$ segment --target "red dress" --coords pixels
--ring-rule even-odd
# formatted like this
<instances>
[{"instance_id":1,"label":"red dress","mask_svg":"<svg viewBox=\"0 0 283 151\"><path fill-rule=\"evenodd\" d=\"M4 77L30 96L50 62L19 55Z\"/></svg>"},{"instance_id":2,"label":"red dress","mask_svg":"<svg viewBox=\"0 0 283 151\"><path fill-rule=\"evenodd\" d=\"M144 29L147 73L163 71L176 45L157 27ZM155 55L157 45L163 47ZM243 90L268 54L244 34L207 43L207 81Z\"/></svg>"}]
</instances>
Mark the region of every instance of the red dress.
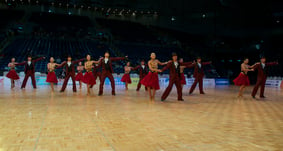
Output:
<instances>
[{"instance_id":1,"label":"red dress","mask_svg":"<svg viewBox=\"0 0 283 151\"><path fill-rule=\"evenodd\" d=\"M245 74L241 72L238 76L238 77L233 80L234 84L237 86L246 85L244 86L249 86L250 85L250 81L249 80L248 75Z\"/></svg>"},{"instance_id":2,"label":"red dress","mask_svg":"<svg viewBox=\"0 0 283 151\"><path fill-rule=\"evenodd\" d=\"M141 81L141 85L142 83L145 87L149 87L153 89L158 90L160 89L159 83L158 74L157 72L149 72Z\"/></svg>"},{"instance_id":3,"label":"red dress","mask_svg":"<svg viewBox=\"0 0 283 151\"><path fill-rule=\"evenodd\" d=\"M19 77L15 70L13 69L11 69L6 76L6 77L14 80L18 80L19 78Z\"/></svg>"},{"instance_id":4,"label":"red dress","mask_svg":"<svg viewBox=\"0 0 283 151\"><path fill-rule=\"evenodd\" d=\"M77 73L77 74L75 78L76 81L82 81L84 76L83 77L83 73L81 72Z\"/></svg>"},{"instance_id":5,"label":"red dress","mask_svg":"<svg viewBox=\"0 0 283 151\"><path fill-rule=\"evenodd\" d=\"M92 71L88 72L85 72L85 76L84 74L82 81L87 84L94 85L96 84L96 81Z\"/></svg>"},{"instance_id":6,"label":"red dress","mask_svg":"<svg viewBox=\"0 0 283 151\"><path fill-rule=\"evenodd\" d=\"M124 83L128 82L126 83L131 83L130 73L129 75L129 73L125 73L121 79L121 82L126 82Z\"/></svg>"},{"instance_id":7,"label":"red dress","mask_svg":"<svg viewBox=\"0 0 283 151\"><path fill-rule=\"evenodd\" d=\"M180 77L181 75L181 84L187 85L186 84L186 79L184 73L181 73Z\"/></svg>"},{"instance_id":8,"label":"red dress","mask_svg":"<svg viewBox=\"0 0 283 151\"><path fill-rule=\"evenodd\" d=\"M53 83L58 83L58 82L55 72L54 71L52 72L48 72L46 82Z\"/></svg>"}]
</instances>

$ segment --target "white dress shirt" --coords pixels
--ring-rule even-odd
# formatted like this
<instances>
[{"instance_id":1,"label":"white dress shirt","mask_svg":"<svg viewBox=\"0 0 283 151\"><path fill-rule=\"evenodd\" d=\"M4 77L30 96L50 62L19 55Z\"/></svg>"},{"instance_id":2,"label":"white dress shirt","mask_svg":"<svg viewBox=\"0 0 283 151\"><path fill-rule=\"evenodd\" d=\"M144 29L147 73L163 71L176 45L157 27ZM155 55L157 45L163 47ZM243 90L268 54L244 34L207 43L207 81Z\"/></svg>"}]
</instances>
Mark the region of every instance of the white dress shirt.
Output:
<instances>
[{"instance_id":1,"label":"white dress shirt","mask_svg":"<svg viewBox=\"0 0 283 151\"><path fill-rule=\"evenodd\" d=\"M265 63L261 63L263 70L265 67Z\"/></svg>"},{"instance_id":2,"label":"white dress shirt","mask_svg":"<svg viewBox=\"0 0 283 151\"><path fill-rule=\"evenodd\" d=\"M174 62L175 68L179 67L178 66L178 62Z\"/></svg>"},{"instance_id":3,"label":"white dress shirt","mask_svg":"<svg viewBox=\"0 0 283 151\"><path fill-rule=\"evenodd\" d=\"M201 68L201 63L197 63L199 68Z\"/></svg>"},{"instance_id":4,"label":"white dress shirt","mask_svg":"<svg viewBox=\"0 0 283 151\"><path fill-rule=\"evenodd\" d=\"M107 58L104 59L105 63L106 65L109 59Z\"/></svg>"}]
</instances>

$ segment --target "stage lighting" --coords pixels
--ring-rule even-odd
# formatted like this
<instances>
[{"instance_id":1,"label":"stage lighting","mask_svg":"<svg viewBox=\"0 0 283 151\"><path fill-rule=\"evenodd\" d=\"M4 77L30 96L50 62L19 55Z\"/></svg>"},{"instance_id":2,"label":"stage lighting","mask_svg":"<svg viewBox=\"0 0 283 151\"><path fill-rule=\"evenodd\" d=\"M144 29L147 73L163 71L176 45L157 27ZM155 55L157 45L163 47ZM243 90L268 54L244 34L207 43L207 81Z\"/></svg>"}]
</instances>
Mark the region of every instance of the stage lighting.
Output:
<instances>
[{"instance_id":1,"label":"stage lighting","mask_svg":"<svg viewBox=\"0 0 283 151\"><path fill-rule=\"evenodd\" d=\"M172 16L171 19L171 21L175 21L176 20L174 16Z\"/></svg>"},{"instance_id":2,"label":"stage lighting","mask_svg":"<svg viewBox=\"0 0 283 151\"><path fill-rule=\"evenodd\" d=\"M52 13L52 11L50 10L47 12Z\"/></svg>"},{"instance_id":3,"label":"stage lighting","mask_svg":"<svg viewBox=\"0 0 283 151\"><path fill-rule=\"evenodd\" d=\"M277 19L276 23L280 23L279 19L278 21Z\"/></svg>"},{"instance_id":4,"label":"stage lighting","mask_svg":"<svg viewBox=\"0 0 283 151\"><path fill-rule=\"evenodd\" d=\"M68 15L71 15L73 13L69 12L68 11Z\"/></svg>"},{"instance_id":5,"label":"stage lighting","mask_svg":"<svg viewBox=\"0 0 283 151\"><path fill-rule=\"evenodd\" d=\"M205 18L206 16L206 14L204 14L203 13L202 18Z\"/></svg>"}]
</instances>

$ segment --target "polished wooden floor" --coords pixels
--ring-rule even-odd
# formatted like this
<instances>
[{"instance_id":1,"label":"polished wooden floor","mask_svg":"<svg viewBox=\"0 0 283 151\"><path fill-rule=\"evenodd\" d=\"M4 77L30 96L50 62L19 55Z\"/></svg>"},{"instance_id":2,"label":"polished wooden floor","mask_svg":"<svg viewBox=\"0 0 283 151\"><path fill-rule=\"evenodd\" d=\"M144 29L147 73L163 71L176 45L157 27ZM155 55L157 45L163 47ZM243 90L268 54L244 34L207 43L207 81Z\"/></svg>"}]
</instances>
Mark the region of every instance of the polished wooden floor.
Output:
<instances>
[{"instance_id":1,"label":"polished wooden floor","mask_svg":"<svg viewBox=\"0 0 283 151\"><path fill-rule=\"evenodd\" d=\"M35 90L28 88L24 90L17 88L12 91L7 87L0 86L0 151L112 151L227 151L268 151L283 150L283 90L270 88L265 89L267 98L263 100L255 100L250 97L251 87L247 88L244 98L237 99L237 87L222 87L210 89L206 89L206 95L200 95L197 93L189 97L185 89L184 103L176 101L176 96L174 91L165 103L160 102L160 96L163 90L158 91L155 101L149 101L147 95L144 91L137 92L132 88L127 92L118 87L116 96L111 96L109 89L105 91L105 96L97 96L97 87L94 87L92 96L86 96L85 86L80 92L72 93L70 86L65 93L50 93L49 87L42 86ZM55 88L58 92L59 87Z\"/></svg>"}]
</instances>

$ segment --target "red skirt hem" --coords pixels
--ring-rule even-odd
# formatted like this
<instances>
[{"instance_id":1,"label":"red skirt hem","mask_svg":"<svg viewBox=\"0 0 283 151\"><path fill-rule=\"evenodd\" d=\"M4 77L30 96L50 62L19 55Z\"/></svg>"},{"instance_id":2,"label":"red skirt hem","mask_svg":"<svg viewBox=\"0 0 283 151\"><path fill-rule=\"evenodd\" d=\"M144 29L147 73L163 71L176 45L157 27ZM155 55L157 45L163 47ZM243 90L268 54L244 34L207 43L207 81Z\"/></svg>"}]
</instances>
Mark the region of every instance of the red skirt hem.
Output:
<instances>
[{"instance_id":1,"label":"red skirt hem","mask_svg":"<svg viewBox=\"0 0 283 151\"><path fill-rule=\"evenodd\" d=\"M16 80L20 79L18 75L15 70L11 70L7 73L6 77L11 79Z\"/></svg>"},{"instance_id":2,"label":"red skirt hem","mask_svg":"<svg viewBox=\"0 0 283 151\"><path fill-rule=\"evenodd\" d=\"M76 81L82 81L83 79L83 73L79 72L79 74L78 72L75 78Z\"/></svg>"},{"instance_id":3,"label":"red skirt hem","mask_svg":"<svg viewBox=\"0 0 283 151\"><path fill-rule=\"evenodd\" d=\"M46 82L51 83L58 83L58 82L55 72L48 72Z\"/></svg>"},{"instance_id":4,"label":"red skirt hem","mask_svg":"<svg viewBox=\"0 0 283 151\"><path fill-rule=\"evenodd\" d=\"M237 78L236 77L233 81L236 86L241 86L242 85L249 86L250 84L250 82L248 76L243 74L244 73L240 73Z\"/></svg>"},{"instance_id":5,"label":"red skirt hem","mask_svg":"<svg viewBox=\"0 0 283 151\"><path fill-rule=\"evenodd\" d=\"M131 83L131 79L129 74L124 74L122 78L121 77L121 82L126 82L124 83L128 82L126 83Z\"/></svg>"},{"instance_id":6,"label":"red skirt hem","mask_svg":"<svg viewBox=\"0 0 283 151\"><path fill-rule=\"evenodd\" d=\"M92 72L86 72L84 76L83 77L82 83L83 81L85 84L94 85L96 84L96 80L95 79Z\"/></svg>"},{"instance_id":7,"label":"red skirt hem","mask_svg":"<svg viewBox=\"0 0 283 151\"><path fill-rule=\"evenodd\" d=\"M158 90L160 89L158 75L158 73L154 72L155 73L150 72L141 80L141 84L147 87L149 87L153 89Z\"/></svg>"}]
</instances>

